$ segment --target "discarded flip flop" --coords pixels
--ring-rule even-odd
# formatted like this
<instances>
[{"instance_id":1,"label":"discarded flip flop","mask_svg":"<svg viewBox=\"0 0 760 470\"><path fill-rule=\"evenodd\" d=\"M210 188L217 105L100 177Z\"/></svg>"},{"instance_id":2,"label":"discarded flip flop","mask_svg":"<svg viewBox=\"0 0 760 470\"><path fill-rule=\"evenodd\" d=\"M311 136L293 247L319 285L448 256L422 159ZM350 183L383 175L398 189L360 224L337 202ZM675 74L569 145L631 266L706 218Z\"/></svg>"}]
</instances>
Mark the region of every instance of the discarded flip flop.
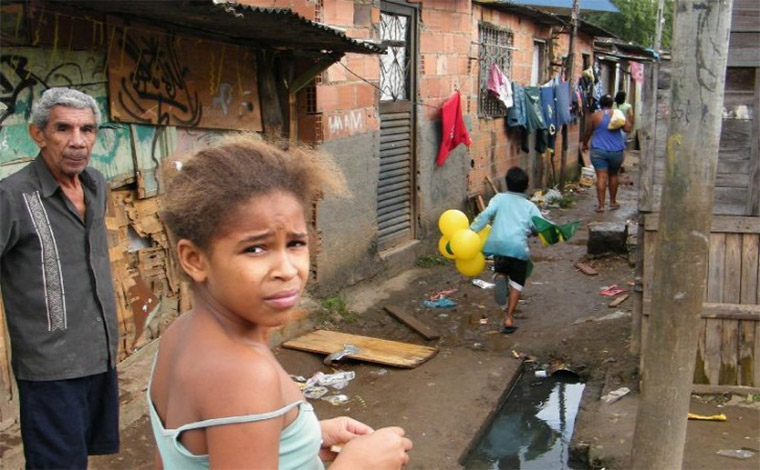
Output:
<instances>
[{"instance_id":1,"label":"discarded flip flop","mask_svg":"<svg viewBox=\"0 0 760 470\"><path fill-rule=\"evenodd\" d=\"M517 326L510 326L502 325L500 332L504 334L511 334L515 332L518 328Z\"/></svg>"},{"instance_id":2,"label":"discarded flip flop","mask_svg":"<svg viewBox=\"0 0 760 470\"><path fill-rule=\"evenodd\" d=\"M506 306L507 302L508 291L506 278L500 275L496 275L494 280L495 282L494 296L494 300L498 306Z\"/></svg>"}]
</instances>

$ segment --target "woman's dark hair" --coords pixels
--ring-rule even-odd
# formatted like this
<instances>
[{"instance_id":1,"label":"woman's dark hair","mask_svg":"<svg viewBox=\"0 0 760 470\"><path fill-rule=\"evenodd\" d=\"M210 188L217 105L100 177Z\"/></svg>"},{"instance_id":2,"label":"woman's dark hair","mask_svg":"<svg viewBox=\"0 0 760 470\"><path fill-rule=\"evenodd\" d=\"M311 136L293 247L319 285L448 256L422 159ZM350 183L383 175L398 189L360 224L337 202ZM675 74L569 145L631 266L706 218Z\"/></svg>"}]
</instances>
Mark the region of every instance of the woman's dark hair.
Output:
<instances>
[{"instance_id":1,"label":"woman's dark hair","mask_svg":"<svg viewBox=\"0 0 760 470\"><path fill-rule=\"evenodd\" d=\"M505 179L508 191L512 192L523 193L527 190L529 182L529 178L527 173L521 168L516 166L509 169L506 174Z\"/></svg>"},{"instance_id":2,"label":"woman's dark hair","mask_svg":"<svg viewBox=\"0 0 760 470\"><path fill-rule=\"evenodd\" d=\"M615 94L614 102L619 105L621 105L625 103L626 97L626 93L623 91L618 91L616 95Z\"/></svg>"},{"instance_id":3,"label":"woman's dark hair","mask_svg":"<svg viewBox=\"0 0 760 470\"><path fill-rule=\"evenodd\" d=\"M600 103L601 108L611 108L613 101L612 97L608 94L604 94L606 95L602 96L599 103Z\"/></svg>"}]
</instances>

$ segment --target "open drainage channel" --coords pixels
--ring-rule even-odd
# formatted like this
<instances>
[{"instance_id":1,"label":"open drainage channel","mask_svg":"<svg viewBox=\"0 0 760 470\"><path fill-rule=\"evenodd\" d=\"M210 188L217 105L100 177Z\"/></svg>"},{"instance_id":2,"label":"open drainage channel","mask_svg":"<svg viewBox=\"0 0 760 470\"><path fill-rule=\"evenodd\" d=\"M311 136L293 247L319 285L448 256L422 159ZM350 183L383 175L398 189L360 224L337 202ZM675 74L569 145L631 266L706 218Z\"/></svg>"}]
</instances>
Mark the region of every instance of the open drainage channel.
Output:
<instances>
[{"instance_id":1,"label":"open drainage channel","mask_svg":"<svg viewBox=\"0 0 760 470\"><path fill-rule=\"evenodd\" d=\"M570 461L570 443L577 413L585 385L577 374L562 368L548 376L542 371L524 370L508 392L506 398L482 432L463 462L464 468L470 470L493 469L588 469L583 463Z\"/></svg>"}]
</instances>

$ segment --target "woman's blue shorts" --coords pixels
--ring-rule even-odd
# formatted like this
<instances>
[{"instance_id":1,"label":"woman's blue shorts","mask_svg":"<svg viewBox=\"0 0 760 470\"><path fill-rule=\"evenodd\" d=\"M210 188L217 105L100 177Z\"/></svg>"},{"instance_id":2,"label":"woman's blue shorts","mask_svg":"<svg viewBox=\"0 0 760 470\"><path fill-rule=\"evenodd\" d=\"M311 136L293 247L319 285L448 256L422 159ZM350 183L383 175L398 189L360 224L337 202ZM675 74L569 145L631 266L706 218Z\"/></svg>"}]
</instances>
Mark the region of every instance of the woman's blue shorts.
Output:
<instances>
[{"instance_id":1,"label":"woman's blue shorts","mask_svg":"<svg viewBox=\"0 0 760 470\"><path fill-rule=\"evenodd\" d=\"M592 164L596 171L605 170L611 175L617 175L618 172L623 162L623 151L608 151L600 149L591 149L590 154Z\"/></svg>"}]
</instances>

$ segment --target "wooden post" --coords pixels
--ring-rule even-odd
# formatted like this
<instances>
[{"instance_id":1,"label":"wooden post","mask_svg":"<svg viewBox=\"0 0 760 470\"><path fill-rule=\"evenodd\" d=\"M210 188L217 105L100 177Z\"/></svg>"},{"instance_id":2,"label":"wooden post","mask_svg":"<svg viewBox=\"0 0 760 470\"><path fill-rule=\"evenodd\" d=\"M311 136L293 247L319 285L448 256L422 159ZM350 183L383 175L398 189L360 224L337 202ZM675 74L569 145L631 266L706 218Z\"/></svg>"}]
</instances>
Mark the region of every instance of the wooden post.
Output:
<instances>
[{"instance_id":1,"label":"wooden post","mask_svg":"<svg viewBox=\"0 0 760 470\"><path fill-rule=\"evenodd\" d=\"M673 62L671 111L666 152L666 169L658 231L655 242L654 273L651 311L646 341L647 355L642 368L641 395L633 441L631 469L680 469L682 464L690 396L694 371L698 326L704 297L715 181L722 114L732 0L697 3L689 0L677 0L675 4L674 37L672 49Z\"/></svg>"}]
</instances>

